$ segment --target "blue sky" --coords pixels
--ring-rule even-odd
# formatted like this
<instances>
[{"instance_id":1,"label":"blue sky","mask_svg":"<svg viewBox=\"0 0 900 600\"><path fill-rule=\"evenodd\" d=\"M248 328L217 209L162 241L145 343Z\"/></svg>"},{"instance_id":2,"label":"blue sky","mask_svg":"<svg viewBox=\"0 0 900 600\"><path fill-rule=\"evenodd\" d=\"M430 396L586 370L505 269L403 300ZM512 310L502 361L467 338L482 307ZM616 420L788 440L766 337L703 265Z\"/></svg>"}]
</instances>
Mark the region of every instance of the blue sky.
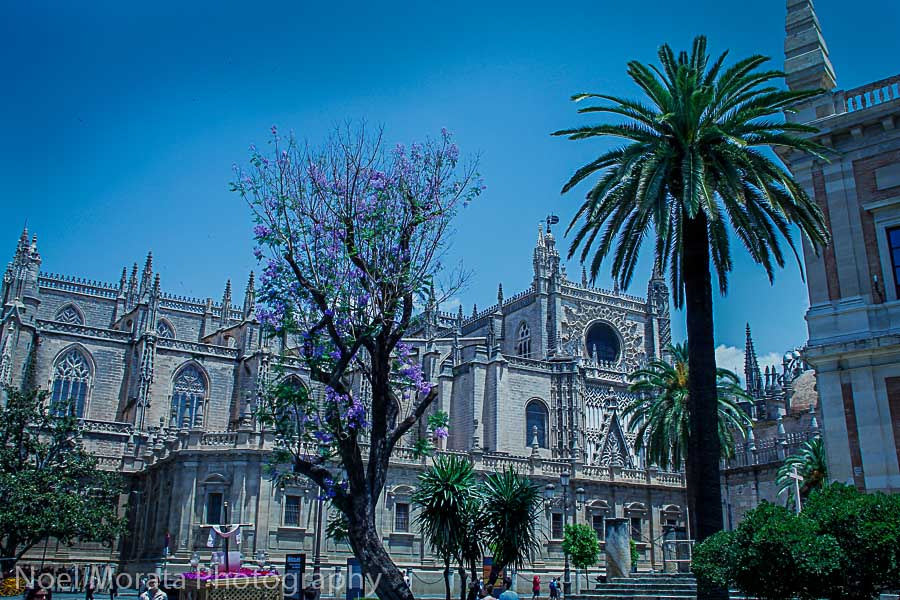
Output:
<instances>
[{"instance_id":1,"label":"blue sky","mask_svg":"<svg viewBox=\"0 0 900 600\"><path fill-rule=\"evenodd\" d=\"M544 2L368 3L333 2L235 3L9 2L0 25L0 66L5 84L0 96L1 252L10 257L24 221L38 236L45 270L115 281L124 265L140 261L151 248L165 288L174 293L220 299L226 278L233 278L240 299L248 272L254 267L248 210L228 188L232 163L244 161L249 143L263 143L272 124L315 142L345 118L384 124L389 142L411 142L449 127L464 154L479 153L487 192L460 216L453 254L476 272L473 282L459 297L465 309L493 302L499 281L509 295L529 285L536 223L552 211L567 223L581 194L560 197L559 190L569 173L603 149L599 144L550 138L550 131L583 123L568 97L581 91L636 95L623 72L628 59L651 61L660 42L686 48L696 33L707 33L713 53L729 48L735 58L758 52L783 62L784 0L647 2L548 3ZM779 353L806 340L807 292L795 265L778 274L774 288L744 255L738 253L729 295L716 301L717 340L727 368L743 362L729 347L743 348L745 321L752 324L759 354ZM841 87L848 88L898 73L900 4L892 0L872 0L856 11L845 2L820 0L816 5ZM646 260L630 291L643 296L648 269ZM674 335L683 337L683 314L673 314ZM577 280L580 267L570 262L569 274Z\"/></svg>"}]
</instances>

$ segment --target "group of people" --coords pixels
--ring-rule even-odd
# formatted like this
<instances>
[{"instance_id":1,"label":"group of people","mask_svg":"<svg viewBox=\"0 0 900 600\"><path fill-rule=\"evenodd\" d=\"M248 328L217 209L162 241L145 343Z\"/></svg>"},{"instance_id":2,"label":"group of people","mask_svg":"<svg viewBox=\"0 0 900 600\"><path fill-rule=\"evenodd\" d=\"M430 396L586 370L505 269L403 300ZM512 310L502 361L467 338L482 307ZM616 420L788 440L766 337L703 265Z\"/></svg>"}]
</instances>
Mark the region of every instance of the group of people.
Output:
<instances>
[{"instance_id":1,"label":"group of people","mask_svg":"<svg viewBox=\"0 0 900 600\"><path fill-rule=\"evenodd\" d=\"M491 585L485 585L482 579L476 582L477 590L477 596L482 600L519 600L519 595L514 591L511 577L508 576L503 578L502 588L497 596L495 596L496 588ZM558 578L553 577L548 585L549 591L549 597L553 600L558 600L560 597L560 587ZM541 593L541 580L539 575L534 575L532 582L532 600L538 600Z\"/></svg>"},{"instance_id":2,"label":"group of people","mask_svg":"<svg viewBox=\"0 0 900 600\"><path fill-rule=\"evenodd\" d=\"M552 599L558 599L560 596L560 587L558 578L553 577L548 585L549 593L549 597ZM532 582L532 586L533 600L537 600L540 596L541 590L541 580L539 575L534 575Z\"/></svg>"}]
</instances>

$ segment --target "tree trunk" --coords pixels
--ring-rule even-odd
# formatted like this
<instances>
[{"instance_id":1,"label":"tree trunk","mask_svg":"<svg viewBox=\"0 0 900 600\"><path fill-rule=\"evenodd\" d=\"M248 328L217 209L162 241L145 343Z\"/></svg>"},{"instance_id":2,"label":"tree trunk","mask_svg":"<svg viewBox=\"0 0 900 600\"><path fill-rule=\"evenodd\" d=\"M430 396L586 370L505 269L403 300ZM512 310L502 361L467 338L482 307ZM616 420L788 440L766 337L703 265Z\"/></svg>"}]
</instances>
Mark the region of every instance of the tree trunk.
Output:
<instances>
[{"instance_id":1,"label":"tree trunk","mask_svg":"<svg viewBox=\"0 0 900 600\"><path fill-rule=\"evenodd\" d=\"M467 575L466 571L464 567L461 566L457 569L460 576L460 600L467 600Z\"/></svg>"},{"instance_id":2,"label":"tree trunk","mask_svg":"<svg viewBox=\"0 0 900 600\"><path fill-rule=\"evenodd\" d=\"M445 600L452 600L451 595L450 572L450 561L446 559L445 564L444 574L445 590Z\"/></svg>"},{"instance_id":3,"label":"tree trunk","mask_svg":"<svg viewBox=\"0 0 900 600\"><path fill-rule=\"evenodd\" d=\"M714 332L710 257L706 216L701 212L696 218L685 220L684 235L683 273L685 296L689 362L689 400L690 426L686 467L688 501L692 520L693 537L698 542L723 529L723 524L719 469L721 453L718 431L718 414ZM728 598L727 590L708 586L698 581L698 600Z\"/></svg>"},{"instance_id":4,"label":"tree trunk","mask_svg":"<svg viewBox=\"0 0 900 600\"><path fill-rule=\"evenodd\" d=\"M10 535L3 546L0 549L0 578L4 577L9 572L13 570L17 562L18 539L13 537Z\"/></svg>"},{"instance_id":5,"label":"tree trunk","mask_svg":"<svg viewBox=\"0 0 900 600\"><path fill-rule=\"evenodd\" d=\"M374 525L367 516L358 514L357 510L353 510L347 515L348 521L348 535L356 557L365 568L366 572L375 584L375 592L380 600L414 600L411 590L406 584L402 574L390 558L381 541Z\"/></svg>"}]
</instances>

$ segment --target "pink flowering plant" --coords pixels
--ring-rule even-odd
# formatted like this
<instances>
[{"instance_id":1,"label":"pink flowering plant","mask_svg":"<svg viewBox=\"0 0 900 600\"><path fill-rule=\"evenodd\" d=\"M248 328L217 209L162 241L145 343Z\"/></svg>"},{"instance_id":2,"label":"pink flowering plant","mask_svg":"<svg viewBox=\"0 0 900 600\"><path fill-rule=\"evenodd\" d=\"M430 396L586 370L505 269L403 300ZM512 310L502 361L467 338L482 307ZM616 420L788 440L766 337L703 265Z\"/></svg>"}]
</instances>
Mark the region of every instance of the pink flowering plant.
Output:
<instances>
[{"instance_id":1,"label":"pink flowering plant","mask_svg":"<svg viewBox=\"0 0 900 600\"><path fill-rule=\"evenodd\" d=\"M268 152L251 146L249 164L235 169L233 188L247 201L255 216L256 257L264 267L259 284L257 318L267 332L276 337L291 360L299 359L318 386L316 392L288 380L274 387L261 401L260 419L275 429L280 443L273 463L290 464L293 472L311 478L346 518L349 543L370 574L382 573L379 598L412 598L375 532L376 505L384 487L391 452L411 429L428 437L446 435L446 418L429 429L420 423L437 395L434 385L425 375L418 350L400 342L413 323L415 311L426 294L433 303L435 283L446 297L457 289L466 275L460 270L445 270L442 266L455 214L484 190L474 160L462 161L451 135L445 129L437 139L386 149L381 133L349 126L338 129L324 147L314 150L291 135L281 136L273 126Z\"/></svg>"}]
</instances>

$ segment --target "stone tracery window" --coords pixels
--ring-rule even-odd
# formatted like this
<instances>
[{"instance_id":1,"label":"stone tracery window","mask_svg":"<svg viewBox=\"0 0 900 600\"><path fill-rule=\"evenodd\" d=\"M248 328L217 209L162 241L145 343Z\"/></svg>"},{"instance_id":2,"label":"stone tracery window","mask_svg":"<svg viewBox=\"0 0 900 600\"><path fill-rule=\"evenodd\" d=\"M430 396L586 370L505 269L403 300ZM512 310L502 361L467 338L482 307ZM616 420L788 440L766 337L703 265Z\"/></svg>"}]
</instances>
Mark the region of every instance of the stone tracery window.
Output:
<instances>
[{"instance_id":1,"label":"stone tracery window","mask_svg":"<svg viewBox=\"0 0 900 600\"><path fill-rule=\"evenodd\" d=\"M161 338L174 339L175 337L174 329L172 327L167 321L161 319L157 322L156 329L157 336Z\"/></svg>"},{"instance_id":2,"label":"stone tracery window","mask_svg":"<svg viewBox=\"0 0 900 600\"><path fill-rule=\"evenodd\" d=\"M205 377L195 365L190 364L178 372L174 381L171 408L171 426L179 428L189 428L202 426L203 408L207 393L207 389Z\"/></svg>"},{"instance_id":3,"label":"stone tracery window","mask_svg":"<svg viewBox=\"0 0 900 600\"><path fill-rule=\"evenodd\" d=\"M536 399L529 401L526 407L526 436L525 445L530 447L534 441L535 429L537 434L538 446L542 448L547 448L547 431L549 416L548 411L544 403Z\"/></svg>"},{"instance_id":4,"label":"stone tracery window","mask_svg":"<svg viewBox=\"0 0 900 600\"><path fill-rule=\"evenodd\" d=\"M52 383L51 404L51 411L58 415L71 415L79 418L83 418L92 375L90 363L83 353L78 348L72 348L60 356L56 361Z\"/></svg>"},{"instance_id":5,"label":"stone tracery window","mask_svg":"<svg viewBox=\"0 0 900 600\"><path fill-rule=\"evenodd\" d=\"M55 316L56 321L68 324L83 325L84 323L84 318L78 308L71 304L69 304L60 309Z\"/></svg>"},{"instance_id":6,"label":"stone tracery window","mask_svg":"<svg viewBox=\"0 0 900 600\"><path fill-rule=\"evenodd\" d=\"M531 355L531 337L530 330L527 323L523 321L518 328L517 336L516 355L522 357L529 358Z\"/></svg>"}]
</instances>

